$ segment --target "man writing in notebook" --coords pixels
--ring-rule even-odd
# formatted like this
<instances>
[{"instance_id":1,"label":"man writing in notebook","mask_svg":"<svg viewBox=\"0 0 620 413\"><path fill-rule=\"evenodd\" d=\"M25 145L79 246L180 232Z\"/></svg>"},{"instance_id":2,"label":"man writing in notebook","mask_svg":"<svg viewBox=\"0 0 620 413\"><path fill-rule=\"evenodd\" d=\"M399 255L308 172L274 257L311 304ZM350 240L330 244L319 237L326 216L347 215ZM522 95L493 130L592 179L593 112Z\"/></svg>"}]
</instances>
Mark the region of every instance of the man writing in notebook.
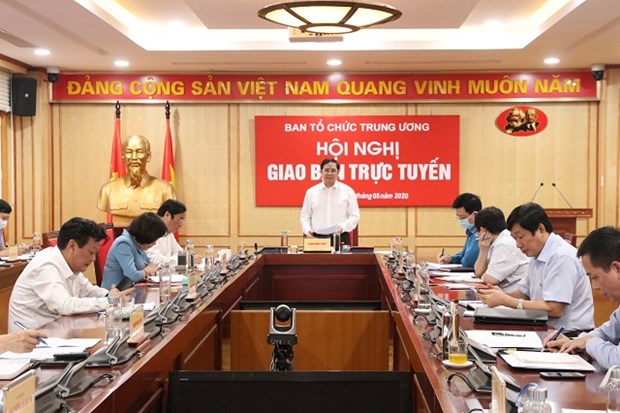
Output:
<instances>
[{"instance_id":1,"label":"man writing in notebook","mask_svg":"<svg viewBox=\"0 0 620 413\"><path fill-rule=\"evenodd\" d=\"M465 229L466 239L463 249L459 252L451 256L443 254L444 248L437 257L439 264L460 264L464 267L473 267L479 255L479 249L477 233L475 226L475 216L482 207L480 197L474 194L468 193L462 193L456 197L452 204L455 214L460 226Z\"/></svg>"},{"instance_id":2,"label":"man writing in notebook","mask_svg":"<svg viewBox=\"0 0 620 413\"><path fill-rule=\"evenodd\" d=\"M17 329L16 320L29 328L38 328L64 315L69 315L94 312L105 309L108 305L108 293L119 297L133 292L133 288L120 293L113 285L111 291L91 284L91 282L82 274L94 261L101 246L108 238L103 228L92 220L81 218L72 218L60 228L56 246L47 248L36 255L24 269L16 281L10 298L9 309L9 332Z\"/></svg>"},{"instance_id":3,"label":"man writing in notebook","mask_svg":"<svg viewBox=\"0 0 620 413\"><path fill-rule=\"evenodd\" d=\"M507 226L516 242L517 247L527 256L531 258L526 276L519 281L515 290L508 295L498 287L479 290L479 298L490 307L501 305L518 309L544 310L548 312L549 324L556 328L564 327L569 334L576 335L583 331L589 331L594 327L593 316L593 301L590 283L580 262L576 255L576 249L553 231L551 223L544 209L536 203L527 203L515 208L508 217Z\"/></svg>"},{"instance_id":4,"label":"man writing in notebook","mask_svg":"<svg viewBox=\"0 0 620 413\"><path fill-rule=\"evenodd\" d=\"M594 288L599 290L606 296L620 303L620 230L608 226L594 230L583 240L577 253ZM570 352L578 350L584 350L604 368L608 368L614 365L620 365L620 307L612 313L609 320L591 332L581 334L578 338L571 340L563 334L556 339L552 340L554 333L545 338L544 343L546 347L564 352Z\"/></svg>"}]
</instances>

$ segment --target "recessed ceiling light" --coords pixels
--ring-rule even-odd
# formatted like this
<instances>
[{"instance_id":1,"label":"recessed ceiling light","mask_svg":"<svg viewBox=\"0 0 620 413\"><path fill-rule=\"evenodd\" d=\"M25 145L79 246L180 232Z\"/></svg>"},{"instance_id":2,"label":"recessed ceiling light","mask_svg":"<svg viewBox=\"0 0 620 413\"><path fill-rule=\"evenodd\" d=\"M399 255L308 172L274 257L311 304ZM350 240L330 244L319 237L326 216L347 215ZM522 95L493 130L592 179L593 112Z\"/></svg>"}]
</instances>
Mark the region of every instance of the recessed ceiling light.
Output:
<instances>
[{"instance_id":1,"label":"recessed ceiling light","mask_svg":"<svg viewBox=\"0 0 620 413\"><path fill-rule=\"evenodd\" d=\"M127 67L129 66L129 62L125 60L116 60L114 63L115 66L118 67Z\"/></svg>"},{"instance_id":2,"label":"recessed ceiling light","mask_svg":"<svg viewBox=\"0 0 620 413\"><path fill-rule=\"evenodd\" d=\"M544 63L549 65L553 65L559 63L560 61L560 59L555 57L550 57L545 59L544 58Z\"/></svg>"},{"instance_id":3,"label":"recessed ceiling light","mask_svg":"<svg viewBox=\"0 0 620 413\"><path fill-rule=\"evenodd\" d=\"M325 63L330 66L338 66L342 64L342 61L338 59L330 59Z\"/></svg>"},{"instance_id":4,"label":"recessed ceiling light","mask_svg":"<svg viewBox=\"0 0 620 413\"><path fill-rule=\"evenodd\" d=\"M500 21L496 20L488 20L483 23L483 27L489 29L497 29L501 27L502 25Z\"/></svg>"},{"instance_id":5,"label":"recessed ceiling light","mask_svg":"<svg viewBox=\"0 0 620 413\"><path fill-rule=\"evenodd\" d=\"M50 50L42 48L39 48L34 50L34 54L40 56L47 56L51 54Z\"/></svg>"}]
</instances>

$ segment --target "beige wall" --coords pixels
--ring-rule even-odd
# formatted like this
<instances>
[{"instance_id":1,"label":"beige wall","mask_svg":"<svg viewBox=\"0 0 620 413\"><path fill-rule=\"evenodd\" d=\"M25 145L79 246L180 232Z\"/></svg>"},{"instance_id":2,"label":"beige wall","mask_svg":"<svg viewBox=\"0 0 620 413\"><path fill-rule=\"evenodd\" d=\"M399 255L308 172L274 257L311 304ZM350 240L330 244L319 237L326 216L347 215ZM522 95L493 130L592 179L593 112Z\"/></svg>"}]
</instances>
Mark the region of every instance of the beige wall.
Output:
<instances>
[{"instance_id":1,"label":"beige wall","mask_svg":"<svg viewBox=\"0 0 620 413\"><path fill-rule=\"evenodd\" d=\"M258 208L254 206L254 115L348 115L459 114L461 121L461 190L481 194L484 206L497 205L507 214L517 205L530 200L541 181L546 183L535 199L545 207L566 207L565 203L551 185L554 181L575 208L594 208L595 218L579 221L578 234L580 239L599 224L619 225L620 217L618 210L618 112L620 96L620 70L609 70L603 85L601 102L545 102L531 104L546 113L550 121L546 131L530 137L510 137L494 127L494 119L511 103L457 103L321 105L315 104L172 104L171 128L174 139L178 197L189 206L188 220L180 235L192 238L198 247L211 243L218 247L246 245L277 245L282 229L292 230L291 243L301 243L298 208ZM7 171L14 185L13 195L19 210L12 228L16 237L27 241L33 231L56 229L67 219L76 215L104 221L106 214L96 209L98 190L108 177L115 104L69 103L48 105L46 78L40 73L39 104L35 118L15 118L13 136L15 167ZM422 258L432 258L445 245L447 254L462 247L463 235L450 208L363 208L360 226L360 244L386 246L394 235L402 235ZM122 104L122 135L143 134L151 141L153 155L148 171L160 177L165 128L164 104Z\"/></svg>"}]
</instances>

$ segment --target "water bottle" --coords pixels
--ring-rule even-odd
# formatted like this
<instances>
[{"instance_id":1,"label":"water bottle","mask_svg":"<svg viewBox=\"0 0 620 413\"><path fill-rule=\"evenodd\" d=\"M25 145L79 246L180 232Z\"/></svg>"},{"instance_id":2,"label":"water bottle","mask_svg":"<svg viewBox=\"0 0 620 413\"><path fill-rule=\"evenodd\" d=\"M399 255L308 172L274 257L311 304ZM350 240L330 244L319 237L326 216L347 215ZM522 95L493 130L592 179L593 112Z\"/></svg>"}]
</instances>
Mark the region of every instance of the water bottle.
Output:
<instances>
[{"instance_id":1,"label":"water bottle","mask_svg":"<svg viewBox=\"0 0 620 413\"><path fill-rule=\"evenodd\" d=\"M527 391L527 399L523 407L523 413L551 413L551 406L547 400L547 388L537 387L535 388L529 388Z\"/></svg>"},{"instance_id":2,"label":"water bottle","mask_svg":"<svg viewBox=\"0 0 620 413\"><path fill-rule=\"evenodd\" d=\"M121 335L123 322L122 319L122 310L119 298L111 295L108 297L109 305L106 309L106 317L105 321L106 333L106 344L108 344L115 340L117 337Z\"/></svg>"},{"instance_id":3,"label":"water bottle","mask_svg":"<svg viewBox=\"0 0 620 413\"><path fill-rule=\"evenodd\" d=\"M213 269L213 268L215 264L215 254L213 245L208 245L206 246L205 255L205 271Z\"/></svg>"},{"instance_id":4,"label":"water bottle","mask_svg":"<svg viewBox=\"0 0 620 413\"><path fill-rule=\"evenodd\" d=\"M288 230L284 230L281 234L281 240L280 238L281 244L281 246L288 246L288 236L289 232Z\"/></svg>"},{"instance_id":5,"label":"water bottle","mask_svg":"<svg viewBox=\"0 0 620 413\"><path fill-rule=\"evenodd\" d=\"M195 252L194 248L193 243L189 238L186 242L185 250L186 260L186 269L187 271L191 270L195 268L195 261L194 263L195 256Z\"/></svg>"},{"instance_id":6,"label":"water bottle","mask_svg":"<svg viewBox=\"0 0 620 413\"><path fill-rule=\"evenodd\" d=\"M606 409L608 413L620 413L620 369L616 368L613 368L606 389Z\"/></svg>"},{"instance_id":7,"label":"water bottle","mask_svg":"<svg viewBox=\"0 0 620 413\"><path fill-rule=\"evenodd\" d=\"M171 291L171 271L168 266L164 266L159 268L157 272L159 277L159 290L160 306L164 306L170 301Z\"/></svg>"},{"instance_id":8,"label":"water bottle","mask_svg":"<svg viewBox=\"0 0 620 413\"><path fill-rule=\"evenodd\" d=\"M336 232L331 235L331 239L333 251L335 253L340 253L341 245L341 238L340 234Z\"/></svg>"},{"instance_id":9,"label":"water bottle","mask_svg":"<svg viewBox=\"0 0 620 413\"><path fill-rule=\"evenodd\" d=\"M458 313L455 302L450 302L450 306L444 310L442 315L441 336L442 360L448 360L449 356L449 346L451 340L458 340L459 336L459 330Z\"/></svg>"},{"instance_id":10,"label":"water bottle","mask_svg":"<svg viewBox=\"0 0 620 413\"><path fill-rule=\"evenodd\" d=\"M41 249L42 241L41 234L38 232L34 232L33 234L31 252L32 256L36 255Z\"/></svg>"}]
</instances>

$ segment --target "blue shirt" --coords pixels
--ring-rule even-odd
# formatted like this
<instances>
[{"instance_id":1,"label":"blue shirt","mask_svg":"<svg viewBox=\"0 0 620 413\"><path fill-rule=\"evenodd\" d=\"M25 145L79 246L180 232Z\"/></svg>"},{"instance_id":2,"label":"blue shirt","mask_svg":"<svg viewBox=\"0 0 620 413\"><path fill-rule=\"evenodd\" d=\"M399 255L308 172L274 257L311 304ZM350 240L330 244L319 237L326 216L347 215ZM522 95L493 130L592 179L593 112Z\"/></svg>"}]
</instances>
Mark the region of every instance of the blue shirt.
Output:
<instances>
[{"instance_id":1,"label":"blue shirt","mask_svg":"<svg viewBox=\"0 0 620 413\"><path fill-rule=\"evenodd\" d=\"M465 267L471 267L473 268L479 254L479 247L477 233L475 226L473 226L466 230L466 239L465 244L461 252L451 256L451 263L460 264Z\"/></svg>"},{"instance_id":2,"label":"blue shirt","mask_svg":"<svg viewBox=\"0 0 620 413\"><path fill-rule=\"evenodd\" d=\"M612 314L609 320L591 332L586 335L594 337L587 341L585 349L588 354L601 366L606 369L616 365L620 365L620 309L616 309ZM584 336L585 334L580 335L580 337Z\"/></svg>"},{"instance_id":3,"label":"blue shirt","mask_svg":"<svg viewBox=\"0 0 620 413\"><path fill-rule=\"evenodd\" d=\"M112 285L118 285L125 276L135 282L141 282L144 278L144 271L142 271L150 262L146 252L135 241L130 233L125 229L120 237L115 239L108 254L103 275L102 287L110 290Z\"/></svg>"}]
</instances>

